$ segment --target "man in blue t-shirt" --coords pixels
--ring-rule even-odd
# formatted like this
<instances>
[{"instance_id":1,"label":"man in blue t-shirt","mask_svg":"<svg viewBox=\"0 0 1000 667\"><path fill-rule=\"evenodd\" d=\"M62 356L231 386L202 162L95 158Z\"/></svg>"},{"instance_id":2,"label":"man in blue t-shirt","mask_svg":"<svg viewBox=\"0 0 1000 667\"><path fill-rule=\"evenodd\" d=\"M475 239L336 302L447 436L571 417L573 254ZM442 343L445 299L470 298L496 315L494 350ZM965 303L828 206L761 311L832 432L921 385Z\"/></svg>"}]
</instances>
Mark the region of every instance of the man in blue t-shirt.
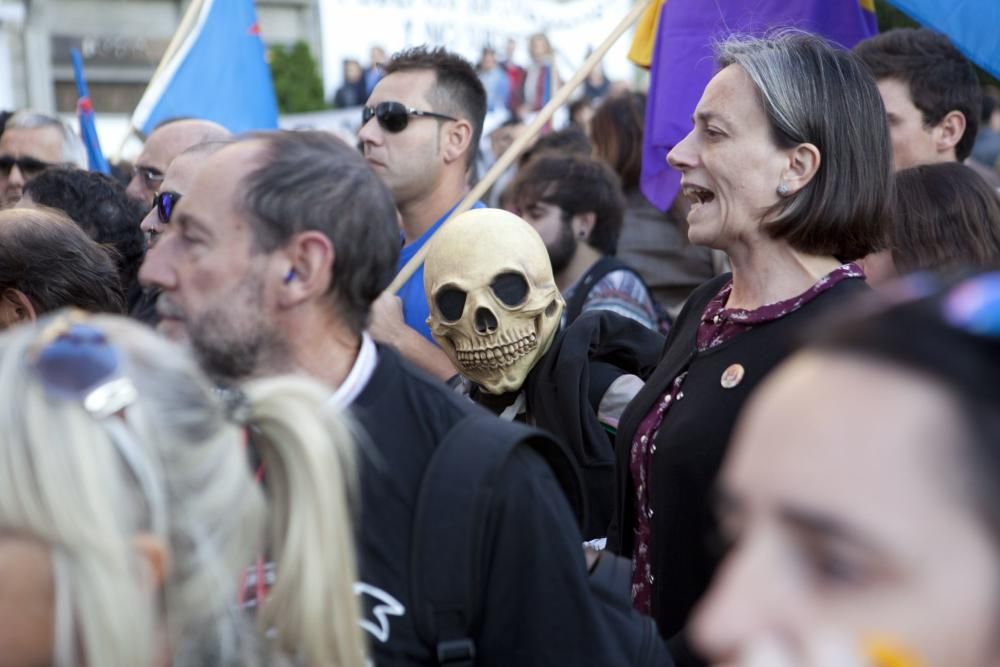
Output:
<instances>
[{"instance_id":1,"label":"man in blue t-shirt","mask_svg":"<svg viewBox=\"0 0 1000 667\"><path fill-rule=\"evenodd\" d=\"M480 140L486 109L486 92L470 62L442 48L417 47L396 54L383 66L383 77L374 88L365 108L359 137L366 160L392 192L400 218L402 246L397 271L403 267L433 235L468 190L468 174ZM395 296L383 295L374 305L369 331L378 341L395 347L404 357L439 378L446 379L455 374L455 368L432 340L426 321L429 313L421 268L412 275Z\"/></svg>"}]
</instances>

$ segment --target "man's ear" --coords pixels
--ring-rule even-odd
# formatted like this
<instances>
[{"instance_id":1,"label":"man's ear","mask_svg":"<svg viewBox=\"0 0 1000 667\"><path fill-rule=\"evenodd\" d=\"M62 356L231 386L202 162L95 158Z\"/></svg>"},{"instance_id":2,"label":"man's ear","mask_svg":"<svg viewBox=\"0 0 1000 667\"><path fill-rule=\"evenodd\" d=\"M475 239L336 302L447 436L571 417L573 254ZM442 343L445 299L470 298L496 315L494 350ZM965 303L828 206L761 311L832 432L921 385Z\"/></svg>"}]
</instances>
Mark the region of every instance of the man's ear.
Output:
<instances>
[{"instance_id":1,"label":"man's ear","mask_svg":"<svg viewBox=\"0 0 1000 667\"><path fill-rule=\"evenodd\" d=\"M572 231L574 236L588 243L596 221L596 214L593 212L586 212L573 215L571 222Z\"/></svg>"},{"instance_id":2,"label":"man's ear","mask_svg":"<svg viewBox=\"0 0 1000 667\"><path fill-rule=\"evenodd\" d=\"M170 571L170 555L168 546L164 539L153 534L143 532L135 535L131 540L143 563L147 566L147 571L151 578L151 582L156 589L162 588Z\"/></svg>"},{"instance_id":3,"label":"man's ear","mask_svg":"<svg viewBox=\"0 0 1000 667\"><path fill-rule=\"evenodd\" d=\"M21 291L15 288L7 288L0 291L0 327L4 328L25 322L34 322L37 318L36 311L27 296Z\"/></svg>"},{"instance_id":4,"label":"man's ear","mask_svg":"<svg viewBox=\"0 0 1000 667\"><path fill-rule=\"evenodd\" d=\"M787 189L787 194L793 194L806 186L813 178L818 171L822 160L819 149L813 143L802 143L790 150L789 161L781 180Z\"/></svg>"},{"instance_id":5,"label":"man's ear","mask_svg":"<svg viewBox=\"0 0 1000 667\"><path fill-rule=\"evenodd\" d=\"M937 152L946 153L953 151L964 135L967 125L967 120L965 116L962 112L956 110L952 110L945 115L942 119L932 130L932 134Z\"/></svg>"},{"instance_id":6,"label":"man's ear","mask_svg":"<svg viewBox=\"0 0 1000 667\"><path fill-rule=\"evenodd\" d=\"M317 295L325 294L330 286L335 253L332 243L326 235L316 231L308 231L295 235L290 241L282 258L288 261L281 262L278 268L282 284L279 302L282 306L294 306Z\"/></svg>"},{"instance_id":7,"label":"man's ear","mask_svg":"<svg viewBox=\"0 0 1000 667\"><path fill-rule=\"evenodd\" d=\"M445 161L449 164L457 160L465 160L469 150L474 150L474 147L470 148L473 135L473 128L467 120L461 119L456 121L444 123L442 143L442 149Z\"/></svg>"}]
</instances>

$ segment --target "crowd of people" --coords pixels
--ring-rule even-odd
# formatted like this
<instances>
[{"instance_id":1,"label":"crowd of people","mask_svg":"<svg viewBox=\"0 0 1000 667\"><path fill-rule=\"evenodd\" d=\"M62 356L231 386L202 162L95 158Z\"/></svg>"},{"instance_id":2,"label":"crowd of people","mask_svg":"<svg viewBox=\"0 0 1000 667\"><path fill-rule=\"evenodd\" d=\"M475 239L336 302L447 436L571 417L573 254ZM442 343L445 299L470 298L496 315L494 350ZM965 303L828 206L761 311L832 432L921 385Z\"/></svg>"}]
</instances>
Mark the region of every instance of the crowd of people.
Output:
<instances>
[{"instance_id":1,"label":"crowd of people","mask_svg":"<svg viewBox=\"0 0 1000 667\"><path fill-rule=\"evenodd\" d=\"M363 107L356 145L317 130L233 134L213 121L189 118L166 121L151 132L130 170L115 177L86 171L79 136L58 119L24 109L7 117L0 139L0 441L0 663L11 667L517 665L796 667L986 667L1000 663L1000 275L1000 193L990 178L993 108L971 65L944 36L926 29L896 29L844 50L805 32L730 37L716 46L717 69L668 163L682 174L682 192L666 212L654 207L639 189L645 98L591 79L596 106L579 105L572 126L540 136L473 210L451 216L468 191L484 143L500 155L524 128L516 116L484 138L484 117L492 108L537 111L559 80L544 35L531 38L533 64L512 81L506 61L485 50L479 68L444 48L417 47L386 55L369 72L352 62L337 100Z\"/></svg>"}]
</instances>

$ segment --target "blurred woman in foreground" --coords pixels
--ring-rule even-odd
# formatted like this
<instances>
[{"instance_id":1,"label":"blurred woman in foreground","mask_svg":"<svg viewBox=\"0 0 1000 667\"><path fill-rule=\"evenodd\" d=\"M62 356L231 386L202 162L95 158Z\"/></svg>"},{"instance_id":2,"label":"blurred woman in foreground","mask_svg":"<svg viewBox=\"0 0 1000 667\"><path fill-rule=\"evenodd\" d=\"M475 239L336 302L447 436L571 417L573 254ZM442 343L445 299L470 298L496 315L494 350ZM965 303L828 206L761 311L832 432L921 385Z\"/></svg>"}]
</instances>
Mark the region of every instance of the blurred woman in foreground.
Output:
<instances>
[{"instance_id":1,"label":"blurred woman in foreground","mask_svg":"<svg viewBox=\"0 0 1000 667\"><path fill-rule=\"evenodd\" d=\"M848 667L874 664L933 667L989 667L1000 663L1000 384L1000 273L972 278L939 295L899 304L871 317L843 322L791 358L765 382L743 415L721 477L720 523L731 548L697 616L694 635L702 650L721 665ZM921 292L929 278L917 277L894 289Z\"/></svg>"}]
</instances>

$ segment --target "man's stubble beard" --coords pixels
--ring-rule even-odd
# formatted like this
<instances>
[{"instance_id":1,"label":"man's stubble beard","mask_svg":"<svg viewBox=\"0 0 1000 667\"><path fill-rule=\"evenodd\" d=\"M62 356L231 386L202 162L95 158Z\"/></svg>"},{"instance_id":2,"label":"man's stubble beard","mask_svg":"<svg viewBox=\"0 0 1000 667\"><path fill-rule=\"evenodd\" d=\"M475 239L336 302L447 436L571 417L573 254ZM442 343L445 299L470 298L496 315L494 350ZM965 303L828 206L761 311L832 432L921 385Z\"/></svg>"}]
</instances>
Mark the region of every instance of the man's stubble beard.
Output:
<instances>
[{"instance_id":1,"label":"man's stubble beard","mask_svg":"<svg viewBox=\"0 0 1000 667\"><path fill-rule=\"evenodd\" d=\"M252 274L239 282L237 287L221 301L226 309L215 308L197 320L189 323L188 337L200 364L205 372L220 385L231 386L252 378L280 374L291 370L289 347L284 337L266 318L263 306L263 282L260 277Z\"/></svg>"}]
</instances>

